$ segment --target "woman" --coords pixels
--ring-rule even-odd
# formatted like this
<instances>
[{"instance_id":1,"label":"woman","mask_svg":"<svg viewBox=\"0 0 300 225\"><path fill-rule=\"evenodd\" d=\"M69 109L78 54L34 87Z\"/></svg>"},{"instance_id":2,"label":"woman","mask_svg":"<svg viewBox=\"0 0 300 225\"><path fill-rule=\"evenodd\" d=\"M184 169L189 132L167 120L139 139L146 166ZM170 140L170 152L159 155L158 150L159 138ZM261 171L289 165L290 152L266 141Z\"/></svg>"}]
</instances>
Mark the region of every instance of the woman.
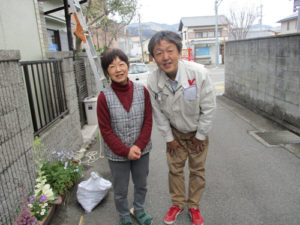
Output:
<instances>
[{"instance_id":1,"label":"woman","mask_svg":"<svg viewBox=\"0 0 300 225\"><path fill-rule=\"evenodd\" d=\"M99 126L104 142L104 151L110 167L113 181L115 206L120 216L120 225L132 225L127 196L130 172L134 185L134 200L133 204L134 208L132 213L139 223L147 225L152 224L152 217L144 211L147 188L147 177L149 169L149 155L152 145L150 140L152 128L152 112L150 98L149 94L146 88L139 84L131 82L128 78L129 63L128 58L120 49L107 49L103 54L101 62L104 73L111 79L111 85L103 90L98 96L97 107L97 113Z\"/></svg>"}]
</instances>

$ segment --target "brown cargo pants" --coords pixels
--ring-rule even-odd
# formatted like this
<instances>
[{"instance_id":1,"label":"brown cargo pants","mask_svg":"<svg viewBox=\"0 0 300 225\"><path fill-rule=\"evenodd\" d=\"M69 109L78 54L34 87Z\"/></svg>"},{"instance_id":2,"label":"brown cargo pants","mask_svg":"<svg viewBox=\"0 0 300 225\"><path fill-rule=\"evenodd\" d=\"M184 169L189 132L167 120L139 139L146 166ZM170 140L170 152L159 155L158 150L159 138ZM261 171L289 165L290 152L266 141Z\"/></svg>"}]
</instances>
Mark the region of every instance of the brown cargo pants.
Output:
<instances>
[{"instance_id":1,"label":"brown cargo pants","mask_svg":"<svg viewBox=\"0 0 300 225\"><path fill-rule=\"evenodd\" d=\"M202 152L198 153L193 149L192 140L196 133L197 132L186 133L182 133L172 127L172 130L174 137L178 142L181 146L179 148L179 153L175 156L171 156L169 152L167 152L167 161L169 169L168 180L169 178L169 190L171 198L173 205L177 205L179 208L183 208L186 203L188 208L198 208L199 206L200 199L203 193L205 186L205 164L208 148L208 137L206 140L206 147ZM185 163L188 158L189 176L188 197L186 201L185 181L184 172Z\"/></svg>"}]
</instances>

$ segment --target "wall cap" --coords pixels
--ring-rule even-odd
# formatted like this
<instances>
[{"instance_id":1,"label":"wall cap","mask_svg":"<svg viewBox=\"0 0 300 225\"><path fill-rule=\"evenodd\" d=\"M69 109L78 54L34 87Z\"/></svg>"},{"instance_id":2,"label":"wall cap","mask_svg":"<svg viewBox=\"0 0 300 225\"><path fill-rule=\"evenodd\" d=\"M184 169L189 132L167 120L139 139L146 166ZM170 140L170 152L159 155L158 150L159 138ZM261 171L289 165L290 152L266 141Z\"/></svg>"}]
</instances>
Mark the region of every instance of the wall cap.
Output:
<instances>
[{"instance_id":1,"label":"wall cap","mask_svg":"<svg viewBox=\"0 0 300 225\"><path fill-rule=\"evenodd\" d=\"M19 61L21 58L20 51L18 50L0 50L0 62L7 61Z\"/></svg>"},{"instance_id":2,"label":"wall cap","mask_svg":"<svg viewBox=\"0 0 300 225\"><path fill-rule=\"evenodd\" d=\"M234 40L229 40L225 42L225 44L228 43L240 42L249 41L255 40L270 39L276 39L280 38L293 37L300 37L300 33L294 33L290 34L281 34L272 36L260 37L250 38L246 39Z\"/></svg>"}]
</instances>

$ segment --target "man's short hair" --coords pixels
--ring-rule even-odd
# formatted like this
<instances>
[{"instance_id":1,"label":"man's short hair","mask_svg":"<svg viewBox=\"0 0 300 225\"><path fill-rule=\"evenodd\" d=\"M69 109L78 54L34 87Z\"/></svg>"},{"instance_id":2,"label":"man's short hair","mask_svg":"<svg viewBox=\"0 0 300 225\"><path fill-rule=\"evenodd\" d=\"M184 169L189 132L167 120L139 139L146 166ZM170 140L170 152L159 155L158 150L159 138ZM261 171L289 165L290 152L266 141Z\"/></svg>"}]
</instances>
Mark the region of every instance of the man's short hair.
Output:
<instances>
[{"instance_id":1,"label":"man's short hair","mask_svg":"<svg viewBox=\"0 0 300 225\"><path fill-rule=\"evenodd\" d=\"M106 76L110 76L109 75L107 70L110 64L111 64L118 56L120 60L125 62L129 69L129 61L127 56L122 50L115 48L107 48L103 53L101 57L101 65L104 72Z\"/></svg>"},{"instance_id":2,"label":"man's short hair","mask_svg":"<svg viewBox=\"0 0 300 225\"><path fill-rule=\"evenodd\" d=\"M176 45L178 52L181 52L182 48L182 39L179 34L176 33L171 31L159 31L152 37L148 45L148 50L152 57L154 57L153 51L156 44L160 43L160 41L165 40L170 42Z\"/></svg>"}]
</instances>

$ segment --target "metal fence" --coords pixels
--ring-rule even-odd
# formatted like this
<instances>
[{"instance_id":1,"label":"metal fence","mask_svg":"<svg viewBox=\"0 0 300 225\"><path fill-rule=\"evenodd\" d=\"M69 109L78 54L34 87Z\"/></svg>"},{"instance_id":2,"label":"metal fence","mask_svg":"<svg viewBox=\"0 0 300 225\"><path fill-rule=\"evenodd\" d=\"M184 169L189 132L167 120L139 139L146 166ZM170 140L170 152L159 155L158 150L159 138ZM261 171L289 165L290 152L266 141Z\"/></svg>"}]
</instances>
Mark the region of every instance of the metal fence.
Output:
<instances>
[{"instance_id":1,"label":"metal fence","mask_svg":"<svg viewBox=\"0 0 300 225\"><path fill-rule=\"evenodd\" d=\"M66 102L65 89L63 80L62 65L62 60L56 59L51 60L46 60L32 61L20 62L23 68L27 90L29 103L30 107L34 130L34 136L38 135L46 128L69 112L67 106Z\"/></svg>"},{"instance_id":2,"label":"metal fence","mask_svg":"<svg viewBox=\"0 0 300 225\"><path fill-rule=\"evenodd\" d=\"M88 97L88 91L85 68L84 61L81 59L74 61L74 69L76 81L76 85L78 101L79 108L80 118L81 127L83 127L87 120L84 108L84 104L83 100L87 97Z\"/></svg>"}]
</instances>

